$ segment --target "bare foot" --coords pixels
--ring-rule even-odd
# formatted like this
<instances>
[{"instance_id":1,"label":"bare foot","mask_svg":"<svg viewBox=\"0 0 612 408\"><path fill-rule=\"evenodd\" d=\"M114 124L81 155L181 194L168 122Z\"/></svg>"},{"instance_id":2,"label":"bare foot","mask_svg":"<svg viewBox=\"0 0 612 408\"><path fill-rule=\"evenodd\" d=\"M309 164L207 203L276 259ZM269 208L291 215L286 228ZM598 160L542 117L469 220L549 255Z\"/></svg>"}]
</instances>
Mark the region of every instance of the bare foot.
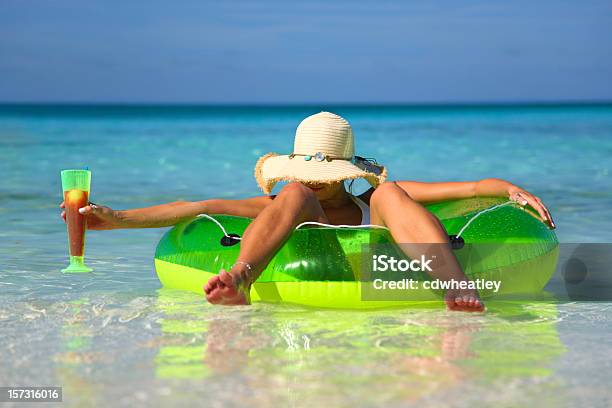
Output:
<instances>
[{"instance_id":1,"label":"bare foot","mask_svg":"<svg viewBox=\"0 0 612 408\"><path fill-rule=\"evenodd\" d=\"M209 279L209 280L203 288L207 301L213 304L232 305L245 305L250 304L250 281L241 276L240 272L228 272L222 269L219 274Z\"/></svg>"},{"instance_id":2,"label":"bare foot","mask_svg":"<svg viewBox=\"0 0 612 408\"><path fill-rule=\"evenodd\" d=\"M451 291L449 290L444 298L448 309L454 311L483 312L485 309L484 303L480 300L476 290L463 290Z\"/></svg>"}]
</instances>

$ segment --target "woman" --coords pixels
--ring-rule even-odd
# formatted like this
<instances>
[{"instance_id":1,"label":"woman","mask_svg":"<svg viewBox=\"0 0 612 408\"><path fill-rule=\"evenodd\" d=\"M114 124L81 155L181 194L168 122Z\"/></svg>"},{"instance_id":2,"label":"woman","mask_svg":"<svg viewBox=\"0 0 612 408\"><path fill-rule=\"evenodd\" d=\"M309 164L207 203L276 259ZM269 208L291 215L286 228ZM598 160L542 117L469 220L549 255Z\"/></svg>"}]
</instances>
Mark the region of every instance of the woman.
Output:
<instances>
[{"instance_id":1,"label":"woman","mask_svg":"<svg viewBox=\"0 0 612 408\"><path fill-rule=\"evenodd\" d=\"M423 203L480 196L503 196L536 209L544 221L554 228L550 214L539 198L509 182L497 179L487 179L476 182L427 183L411 181L385 182L387 173L385 168L355 155L352 130L348 122L339 116L328 112L322 112L304 119L296 130L293 154L282 156L270 153L260 158L255 166L255 177L260 187L266 195L240 200L213 199L196 202L177 202L140 209L114 211L107 207L91 204L78 210L88 217L88 229L100 229L166 227L200 214L222 214L249 217L254 219L243 234L238 258L229 271L222 270L203 287L208 302L219 304L249 304L249 287L262 272L274 254L289 237L296 226L309 221L337 225L364 225L373 224L387 227L396 243L434 244L446 262L431 274L438 279L468 281L451 251L448 236L438 219L423 207ZM446 302L450 310L483 311L484 307L475 290L447 291ZM346 191L343 181L364 177L373 187L358 198ZM277 181L289 181L276 196L269 195Z\"/></svg>"}]
</instances>

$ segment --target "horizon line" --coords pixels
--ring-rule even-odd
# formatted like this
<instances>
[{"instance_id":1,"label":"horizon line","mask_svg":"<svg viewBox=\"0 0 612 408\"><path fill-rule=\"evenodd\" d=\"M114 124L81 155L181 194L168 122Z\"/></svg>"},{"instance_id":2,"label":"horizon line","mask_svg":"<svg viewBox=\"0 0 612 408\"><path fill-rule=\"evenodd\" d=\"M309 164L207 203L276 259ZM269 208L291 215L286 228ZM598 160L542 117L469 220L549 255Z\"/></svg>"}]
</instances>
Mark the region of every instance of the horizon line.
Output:
<instances>
[{"instance_id":1,"label":"horizon line","mask_svg":"<svg viewBox=\"0 0 612 408\"><path fill-rule=\"evenodd\" d=\"M533 106L546 106L607 105L612 104L612 99L598 99L588 100L547 100L523 101L519 100L497 101L458 101L408 102L289 102L169 102L155 101L151 102L143 101L102 101L98 102L88 101L0 101L0 107L18 106L23 107L47 106L66 107L184 107L247 107L251 108L262 107L306 107L326 105L326 106L359 107L381 106L394 107L483 107L487 106L494 107Z\"/></svg>"}]
</instances>

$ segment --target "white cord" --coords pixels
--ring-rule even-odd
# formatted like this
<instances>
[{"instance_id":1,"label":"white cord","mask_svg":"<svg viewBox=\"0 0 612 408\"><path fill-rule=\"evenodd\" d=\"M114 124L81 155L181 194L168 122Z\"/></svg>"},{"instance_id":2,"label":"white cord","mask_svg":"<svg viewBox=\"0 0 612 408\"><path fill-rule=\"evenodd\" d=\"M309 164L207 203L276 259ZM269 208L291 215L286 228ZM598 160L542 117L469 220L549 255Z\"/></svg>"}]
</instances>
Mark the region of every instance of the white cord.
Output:
<instances>
[{"instance_id":1,"label":"white cord","mask_svg":"<svg viewBox=\"0 0 612 408\"><path fill-rule=\"evenodd\" d=\"M316 222L304 222L295 227L296 230L306 225L315 225L324 227L339 228L378 228L387 229L389 228L383 226L371 224L363 225L334 225Z\"/></svg>"},{"instance_id":2,"label":"white cord","mask_svg":"<svg viewBox=\"0 0 612 408\"><path fill-rule=\"evenodd\" d=\"M470 219L461 229L455 237L459 238L467 228L476 218L485 213L488 212L495 210L499 208L510 204L515 202L511 200L507 201L507 202L493 206L491 207L480 211L471 218Z\"/></svg>"},{"instance_id":3,"label":"white cord","mask_svg":"<svg viewBox=\"0 0 612 408\"><path fill-rule=\"evenodd\" d=\"M339 228L376 228L389 229L383 226L370 224L366 225L334 225L322 223L314 222L304 222L296 226L295 230L299 229L306 225L315 225L324 227ZM211 216L207 214L200 214L196 217L203 217L208 219L214 222L221 230L226 237L230 237L236 240L241 240L241 237L230 236L220 222Z\"/></svg>"},{"instance_id":4,"label":"white cord","mask_svg":"<svg viewBox=\"0 0 612 408\"><path fill-rule=\"evenodd\" d=\"M222 231L224 235L224 236L229 237L236 240L241 240L241 237L238 237L230 236L224 228L221 223L214 218L207 214L200 214L196 216L199 217L203 217L208 219L214 222Z\"/></svg>"},{"instance_id":5,"label":"white cord","mask_svg":"<svg viewBox=\"0 0 612 408\"><path fill-rule=\"evenodd\" d=\"M372 228L389 229L386 227L372 224L362 225L334 225L316 222L304 222L296 226L295 231L306 225L314 225L324 227L340 229L345 228L349 229L354 228ZM461 229L455 237L459 238L474 220L483 214L513 203L514 201L511 200L480 211L470 218L466 224ZM219 221L207 214L200 214L196 217L204 217L214 222L221 230L225 236L237 240L241 240L241 237L230 236Z\"/></svg>"}]
</instances>

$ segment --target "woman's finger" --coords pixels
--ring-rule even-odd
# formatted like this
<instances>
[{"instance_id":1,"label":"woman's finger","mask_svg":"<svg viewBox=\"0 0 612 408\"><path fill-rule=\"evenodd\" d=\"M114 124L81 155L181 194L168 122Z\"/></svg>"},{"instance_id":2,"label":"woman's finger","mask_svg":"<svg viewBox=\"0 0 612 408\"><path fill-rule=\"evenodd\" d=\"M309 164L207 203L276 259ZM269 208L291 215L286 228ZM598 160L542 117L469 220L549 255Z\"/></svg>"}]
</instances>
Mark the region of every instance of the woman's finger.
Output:
<instances>
[{"instance_id":1,"label":"woman's finger","mask_svg":"<svg viewBox=\"0 0 612 408\"><path fill-rule=\"evenodd\" d=\"M536 210L541 218L544 222L549 224L553 228L555 228L555 224L549 211L543 203L540 198L528 192L523 190L524 191L518 191L511 195L510 199L516 202L520 205L524 206L528 204L535 210Z\"/></svg>"},{"instance_id":2,"label":"woman's finger","mask_svg":"<svg viewBox=\"0 0 612 408\"><path fill-rule=\"evenodd\" d=\"M549 210L548 209L540 199L538 197L538 201L544 211L545 211L547 219L549 223L552 228L556 228L555 224L553 220Z\"/></svg>"},{"instance_id":3,"label":"woman's finger","mask_svg":"<svg viewBox=\"0 0 612 408\"><path fill-rule=\"evenodd\" d=\"M84 207L79 208L78 212L84 215L95 213L97 207L94 206L90 204Z\"/></svg>"},{"instance_id":4,"label":"woman's finger","mask_svg":"<svg viewBox=\"0 0 612 408\"><path fill-rule=\"evenodd\" d=\"M545 211L544 210L542 205L532 197L527 197L530 206L536 210L539 214L543 221L548 222L549 220Z\"/></svg>"},{"instance_id":5,"label":"woman's finger","mask_svg":"<svg viewBox=\"0 0 612 408\"><path fill-rule=\"evenodd\" d=\"M64 221L65 223L66 221L66 212L64 211L62 211L60 215L61 217Z\"/></svg>"},{"instance_id":6,"label":"woman's finger","mask_svg":"<svg viewBox=\"0 0 612 408\"><path fill-rule=\"evenodd\" d=\"M544 222L548 223L552 228L556 228L554 222L550 213L539 197L535 196L527 191L516 193L525 199L532 208L537 211L540 216Z\"/></svg>"},{"instance_id":7,"label":"woman's finger","mask_svg":"<svg viewBox=\"0 0 612 408\"><path fill-rule=\"evenodd\" d=\"M545 214L545 217L548 222L553 226L552 218L550 213L549 211L540 198L536 196L534 196L534 198L539 205L542 210Z\"/></svg>"},{"instance_id":8,"label":"woman's finger","mask_svg":"<svg viewBox=\"0 0 612 408\"><path fill-rule=\"evenodd\" d=\"M537 202L538 202L541 207L546 214L547 219L550 220L551 220L550 214L548 210L542 201L539 197L535 197Z\"/></svg>"},{"instance_id":9,"label":"woman's finger","mask_svg":"<svg viewBox=\"0 0 612 408\"><path fill-rule=\"evenodd\" d=\"M103 215L105 211L103 211L106 207L95 204L95 203L90 202L87 206L80 208L79 211L82 214L90 214Z\"/></svg>"},{"instance_id":10,"label":"woman's finger","mask_svg":"<svg viewBox=\"0 0 612 408\"><path fill-rule=\"evenodd\" d=\"M548 215L548 220L550 225L553 229L556 228L556 225L549 211L546 208L546 211Z\"/></svg>"},{"instance_id":11,"label":"woman's finger","mask_svg":"<svg viewBox=\"0 0 612 408\"><path fill-rule=\"evenodd\" d=\"M63 200L59 206L61 208L65 208L65 203Z\"/></svg>"},{"instance_id":12,"label":"woman's finger","mask_svg":"<svg viewBox=\"0 0 612 408\"><path fill-rule=\"evenodd\" d=\"M516 192L511 198L511 199L519 204L519 205L524 206L528 204L528 202L522 194L521 192Z\"/></svg>"},{"instance_id":13,"label":"woman's finger","mask_svg":"<svg viewBox=\"0 0 612 408\"><path fill-rule=\"evenodd\" d=\"M534 206L531 204L536 202L536 201L534 196L528 192L526 191L521 191L520 193L522 198L523 196L524 200L526 200L529 205Z\"/></svg>"}]
</instances>

